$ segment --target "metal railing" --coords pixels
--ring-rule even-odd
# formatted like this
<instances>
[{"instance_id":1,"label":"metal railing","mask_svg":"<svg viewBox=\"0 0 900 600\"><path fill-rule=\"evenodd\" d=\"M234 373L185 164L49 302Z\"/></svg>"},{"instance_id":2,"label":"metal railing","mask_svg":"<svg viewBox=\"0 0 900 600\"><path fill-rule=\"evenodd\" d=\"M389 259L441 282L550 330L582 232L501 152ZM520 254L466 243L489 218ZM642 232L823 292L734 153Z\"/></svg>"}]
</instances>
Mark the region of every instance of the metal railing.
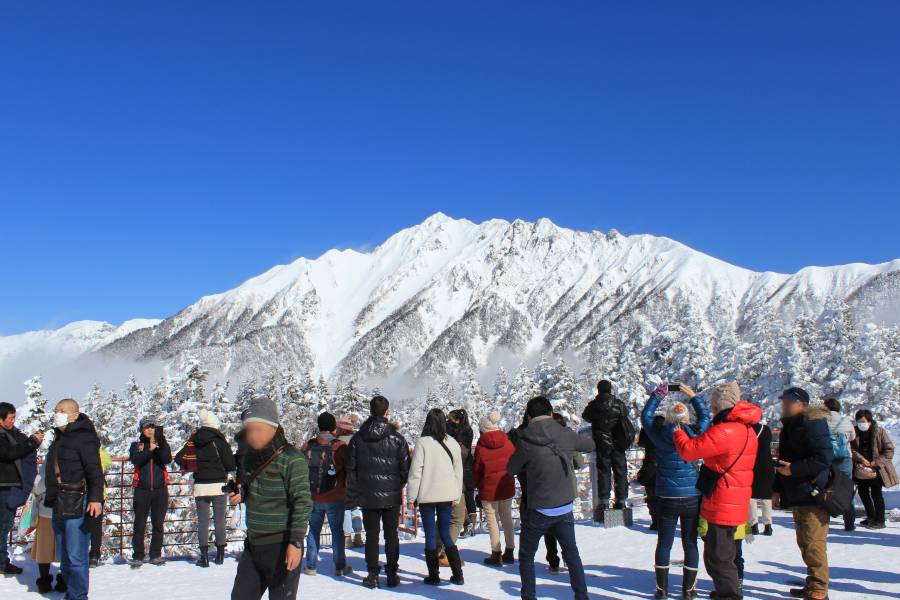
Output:
<instances>
[{"instance_id":1,"label":"metal railing","mask_svg":"<svg viewBox=\"0 0 900 600\"><path fill-rule=\"evenodd\" d=\"M106 495L104 504L102 550L103 555L125 557L130 553L134 530L133 509L134 487L134 468L126 457L115 457L105 475ZM179 470L171 470L168 478L169 502L164 523L164 548L170 549L165 555L174 556L186 554L197 546L197 530L196 508L193 490L192 473ZM577 493L575 504L576 518L592 519L596 494L596 473L591 455L587 455L585 467L576 471ZM419 533L419 513L416 506L403 500L398 527L399 531L414 537ZM243 542L244 530L233 525L235 508L228 504L227 543ZM629 480L633 481L643 459L643 451L631 450L628 454ZM32 541L34 535L19 536L15 525L10 533L10 545L26 545ZM323 527L319 547L331 546L331 534L328 527ZM520 493L517 481L516 496L513 503L514 519L519 520L518 508ZM151 530L148 524L143 546L148 547ZM479 507L477 515L479 523L484 523L484 512ZM643 500L642 496L631 495L630 500ZM21 515L21 508L15 517L17 524Z\"/></svg>"}]
</instances>

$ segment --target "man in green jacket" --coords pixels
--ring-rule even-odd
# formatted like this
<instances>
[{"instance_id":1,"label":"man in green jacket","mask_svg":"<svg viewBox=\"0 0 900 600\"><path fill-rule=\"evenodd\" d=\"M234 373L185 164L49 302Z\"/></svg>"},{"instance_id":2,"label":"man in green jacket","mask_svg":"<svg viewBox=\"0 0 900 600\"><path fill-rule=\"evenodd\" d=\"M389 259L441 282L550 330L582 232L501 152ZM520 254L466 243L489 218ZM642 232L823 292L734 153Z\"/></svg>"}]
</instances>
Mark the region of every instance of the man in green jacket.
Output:
<instances>
[{"instance_id":1,"label":"man in green jacket","mask_svg":"<svg viewBox=\"0 0 900 600\"><path fill-rule=\"evenodd\" d=\"M244 429L249 449L243 457L243 481L238 482L240 487L228 494L233 505L243 501L246 507L247 534L232 590L232 600L248 600L261 598L268 589L269 600L294 600L297 596L304 541L312 508L307 460L301 452L287 442L279 421L277 408L272 400L264 396L256 396L243 414Z\"/></svg>"}]
</instances>

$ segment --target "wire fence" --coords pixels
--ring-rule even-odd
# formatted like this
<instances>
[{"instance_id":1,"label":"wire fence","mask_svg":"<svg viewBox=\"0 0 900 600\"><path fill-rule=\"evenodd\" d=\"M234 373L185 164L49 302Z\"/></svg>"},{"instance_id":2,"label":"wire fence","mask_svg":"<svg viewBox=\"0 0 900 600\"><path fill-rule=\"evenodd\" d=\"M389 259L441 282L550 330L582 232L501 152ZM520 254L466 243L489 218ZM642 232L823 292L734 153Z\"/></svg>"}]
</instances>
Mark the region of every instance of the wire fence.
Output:
<instances>
[{"instance_id":1,"label":"wire fence","mask_svg":"<svg viewBox=\"0 0 900 600\"><path fill-rule=\"evenodd\" d=\"M103 514L102 556L126 558L131 555L134 530L134 468L126 457L115 457L105 475L106 493ZM169 501L164 523L164 555L178 556L190 553L196 548L198 532L192 474L182 470L171 470L168 479ZM592 519L597 493L597 478L592 455L587 455L585 467L576 471L577 493L574 505L576 517L583 520ZM403 500L398 527L403 534L416 538L419 530L419 513L414 505ZM228 504L226 544L241 544L245 536L235 508ZM643 451L631 450L627 455L629 482L634 480L643 460ZM19 535L17 524L10 533L10 546L29 546L35 534ZM331 546L332 536L329 527L323 527L319 547ZM520 495L517 482L516 496L513 503L514 519L519 520L518 508ZM629 498L632 503L644 501L643 495L633 493ZM485 522L484 514L479 506L477 514L478 523L483 527ZM148 547L152 528L148 524L143 547ZM16 525L21 517L21 508L16 514ZM211 532L210 541L215 538Z\"/></svg>"}]
</instances>

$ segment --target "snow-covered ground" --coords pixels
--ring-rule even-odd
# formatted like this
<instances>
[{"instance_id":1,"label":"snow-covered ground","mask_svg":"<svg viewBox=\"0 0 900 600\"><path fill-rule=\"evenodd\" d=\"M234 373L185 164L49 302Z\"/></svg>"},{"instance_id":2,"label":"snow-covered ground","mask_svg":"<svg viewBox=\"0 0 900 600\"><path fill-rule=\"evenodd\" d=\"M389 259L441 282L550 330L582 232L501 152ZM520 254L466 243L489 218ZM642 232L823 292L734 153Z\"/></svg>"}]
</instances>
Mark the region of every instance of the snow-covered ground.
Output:
<instances>
[{"instance_id":1,"label":"snow-covered ground","mask_svg":"<svg viewBox=\"0 0 900 600\"><path fill-rule=\"evenodd\" d=\"M461 542L461 553L465 563L466 585L432 588L420 583L426 571L422 558L424 544L421 538L402 543L401 571L402 585L394 590L383 589L371 592L359 586L364 566L363 554L354 550L348 551L349 562L358 572L344 581L333 577L330 552L326 550L320 557L320 575L301 577L300 598L350 598L362 593L368 598L395 598L399 595L454 600L519 597L519 581L516 567L488 568L481 564L488 548L488 536L484 533ZM647 514L640 508L634 528L606 530L584 522L576 527L591 597L600 599L650 598L653 591L652 569L655 534L647 529ZM830 598L900 598L900 522L889 523L887 529L880 531L859 530L847 534L835 518L829 539L832 585ZM236 566L235 558L229 558L224 566L201 570L186 560L174 560L161 567L145 566L136 572L121 564L108 564L91 571L91 600L116 600L147 596L169 600L195 600L207 598L228 598ZM799 584L806 573L795 544L789 513L777 512L774 537L759 537L743 551L746 559L745 594L747 598L776 599L788 597L788 587ZM541 598L571 598L567 574L550 575L542 558L542 547L538 568L538 593ZM29 564L25 574L18 578L0 579L0 598L7 599L33 597L34 565ZM672 598L680 591L680 568L673 567ZM711 590L711 585L704 572L700 589ZM889 506L897 506L900 493L891 493ZM677 543L672 559L682 558ZM449 578L449 570L444 568L443 577Z\"/></svg>"}]
</instances>

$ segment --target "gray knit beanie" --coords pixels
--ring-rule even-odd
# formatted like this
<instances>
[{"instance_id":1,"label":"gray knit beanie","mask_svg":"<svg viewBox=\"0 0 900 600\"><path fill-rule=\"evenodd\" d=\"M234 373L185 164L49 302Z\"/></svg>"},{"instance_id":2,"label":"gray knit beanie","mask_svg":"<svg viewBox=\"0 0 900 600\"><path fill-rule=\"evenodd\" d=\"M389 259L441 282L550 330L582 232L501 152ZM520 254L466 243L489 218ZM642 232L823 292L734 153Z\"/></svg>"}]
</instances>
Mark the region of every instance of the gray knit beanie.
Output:
<instances>
[{"instance_id":1,"label":"gray knit beanie","mask_svg":"<svg viewBox=\"0 0 900 600\"><path fill-rule=\"evenodd\" d=\"M251 400L249 408L244 411L243 416L243 424L255 422L264 423L276 428L280 426L278 411L277 407L273 401L266 396L262 395L258 395Z\"/></svg>"}]
</instances>

